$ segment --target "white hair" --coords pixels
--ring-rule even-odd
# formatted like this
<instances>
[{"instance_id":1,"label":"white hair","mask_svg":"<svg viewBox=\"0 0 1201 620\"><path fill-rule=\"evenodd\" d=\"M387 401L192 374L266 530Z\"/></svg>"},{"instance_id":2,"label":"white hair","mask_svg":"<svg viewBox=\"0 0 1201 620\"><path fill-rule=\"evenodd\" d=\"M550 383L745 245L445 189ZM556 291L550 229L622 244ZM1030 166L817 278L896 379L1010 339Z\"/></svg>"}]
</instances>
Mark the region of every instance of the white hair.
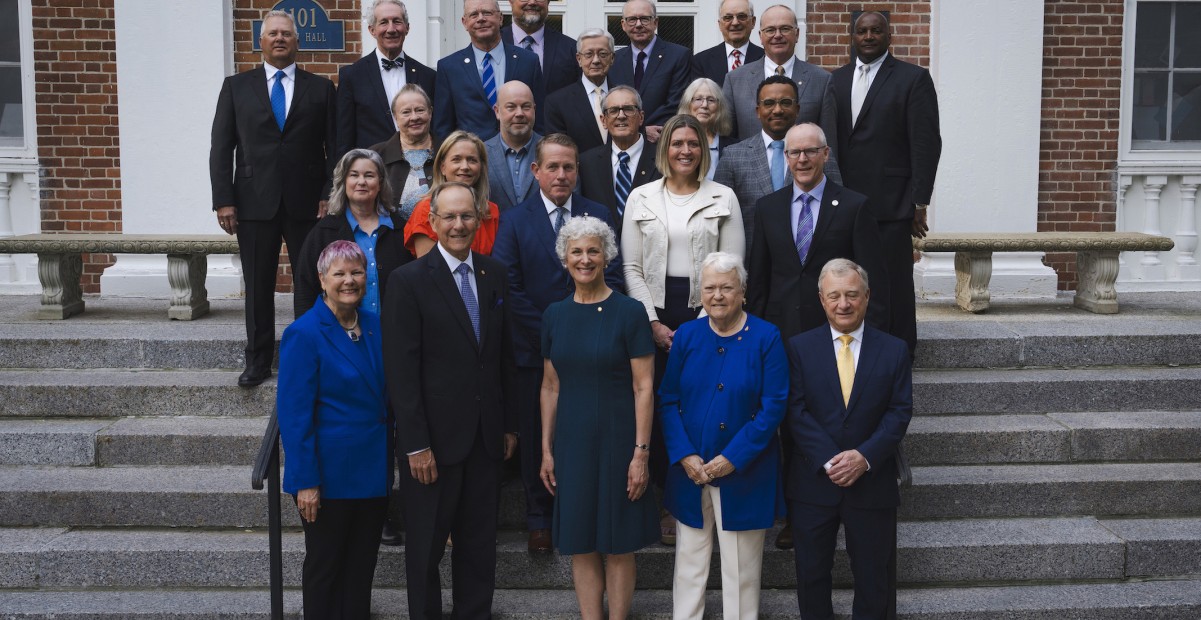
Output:
<instances>
[{"instance_id":1,"label":"white hair","mask_svg":"<svg viewBox=\"0 0 1201 620\"><path fill-rule=\"evenodd\" d=\"M822 292L822 283L827 275L832 275L838 277L843 277L848 275L853 272L858 274L862 281L865 290L870 290L868 274L866 270L856 263L848 259L842 258L835 258L827 262L822 268L819 274L818 283L818 291Z\"/></svg>"},{"instance_id":2,"label":"white hair","mask_svg":"<svg viewBox=\"0 0 1201 620\"><path fill-rule=\"evenodd\" d=\"M616 258L618 250L615 234L610 226L598 218L590 216L572 216L561 228L555 243L555 250L565 267L569 242L590 237L601 239L606 265Z\"/></svg>"},{"instance_id":3,"label":"white hair","mask_svg":"<svg viewBox=\"0 0 1201 620\"><path fill-rule=\"evenodd\" d=\"M719 251L708 254L702 262L700 272L703 274L706 269L710 269L714 274L721 274L734 272L738 280L740 287L745 291L747 283L747 272L741 259L732 253Z\"/></svg>"},{"instance_id":4,"label":"white hair","mask_svg":"<svg viewBox=\"0 0 1201 620\"><path fill-rule=\"evenodd\" d=\"M362 13L362 20L365 27L373 26L375 21L374 12L377 7L384 4L392 4L398 6L402 12L404 20L407 24L409 20L407 8L401 0L376 0L368 6L365 6Z\"/></svg>"}]
</instances>

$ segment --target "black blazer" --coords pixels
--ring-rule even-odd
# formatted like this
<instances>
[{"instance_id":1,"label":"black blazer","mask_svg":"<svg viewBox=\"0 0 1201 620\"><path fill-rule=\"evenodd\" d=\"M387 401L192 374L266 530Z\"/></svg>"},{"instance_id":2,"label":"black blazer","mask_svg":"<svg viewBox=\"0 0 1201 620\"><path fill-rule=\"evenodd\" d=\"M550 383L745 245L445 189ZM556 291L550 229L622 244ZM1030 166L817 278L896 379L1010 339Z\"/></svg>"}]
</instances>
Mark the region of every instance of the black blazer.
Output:
<instances>
[{"instance_id":1,"label":"black blazer","mask_svg":"<svg viewBox=\"0 0 1201 620\"><path fill-rule=\"evenodd\" d=\"M322 291L317 272L317 263L321 252L332 242L338 240L355 241L353 232L344 213L326 215L309 232L296 260L296 269L293 275L294 291L294 314L299 317L312 308ZM391 272L396 268L411 261L413 257L404 246L403 225L394 222L394 229L380 227L376 248L376 261L381 303L385 297L386 283Z\"/></svg>"},{"instance_id":2,"label":"black blazer","mask_svg":"<svg viewBox=\"0 0 1201 620\"><path fill-rule=\"evenodd\" d=\"M544 27L544 51L541 65L544 81L544 92L550 93L565 87L574 81L580 81L581 71L575 57L577 46L575 39L561 33ZM521 47L519 40L514 44L512 26L505 26L501 31L502 39L505 44Z\"/></svg>"},{"instance_id":3,"label":"black blazer","mask_svg":"<svg viewBox=\"0 0 1201 620\"><path fill-rule=\"evenodd\" d=\"M645 116L644 125L662 125L671 117L677 114L682 95L689 82L691 53L688 49L656 36L652 52L647 59L643 83L638 91L641 97ZM634 86L633 57L632 47L627 46L616 52L608 77L610 87L621 85Z\"/></svg>"},{"instance_id":4,"label":"black blazer","mask_svg":"<svg viewBox=\"0 0 1201 620\"><path fill-rule=\"evenodd\" d=\"M748 267L747 312L776 324L785 340L827 322L818 294L818 277L824 264L834 258L852 259L868 271L871 294L867 320L872 325L884 330L888 326L887 285L877 225L868 210L866 197L827 180L807 261L802 267L798 257L791 222L792 184L759 199L754 212L754 235Z\"/></svg>"},{"instance_id":5,"label":"black blazer","mask_svg":"<svg viewBox=\"0 0 1201 620\"><path fill-rule=\"evenodd\" d=\"M615 182L612 163L612 148L608 145L603 145L580 154L579 191L584 197L608 207L617 232L620 238L624 218L617 212L615 190ZM655 145L644 142L643 150L639 160L632 170L632 189L660 178L661 174L655 166Z\"/></svg>"},{"instance_id":6,"label":"black blazer","mask_svg":"<svg viewBox=\"0 0 1201 620\"><path fill-rule=\"evenodd\" d=\"M558 132L567 134L577 143L578 151L582 153L605 144L598 126L598 119L592 115L591 98L580 79L575 82L548 95L545 104L545 121L548 134Z\"/></svg>"},{"instance_id":7,"label":"black blazer","mask_svg":"<svg viewBox=\"0 0 1201 620\"><path fill-rule=\"evenodd\" d=\"M837 157L844 185L869 196L872 214L880 221L913 220L915 204L929 204L941 151L937 95L929 72L923 68L897 59L890 54L883 61L866 96L858 121L852 129L850 93L856 65L852 62L833 71L832 84L837 112Z\"/></svg>"},{"instance_id":8,"label":"black blazer","mask_svg":"<svg viewBox=\"0 0 1201 620\"><path fill-rule=\"evenodd\" d=\"M393 219L398 231L402 232L407 219L402 217L398 211L403 190L411 167L400 144L399 133L394 133L392 137L383 142L372 145L370 149L380 154L385 166L387 181L392 191L394 203L388 207L393 210ZM430 179L432 186L434 156L440 147L441 141L437 137L432 138L431 155L426 161L424 167L426 178Z\"/></svg>"},{"instance_id":9,"label":"black blazer","mask_svg":"<svg viewBox=\"0 0 1201 620\"><path fill-rule=\"evenodd\" d=\"M729 64L724 41L717 45L697 53L692 58L691 65L690 82L702 77L711 79L722 87L726 75L729 71ZM753 62L765 57L763 48L751 42L741 63Z\"/></svg>"},{"instance_id":10,"label":"black blazer","mask_svg":"<svg viewBox=\"0 0 1201 620\"><path fill-rule=\"evenodd\" d=\"M238 220L271 220L282 205L291 219L313 221L317 218L318 202L328 197L329 182L336 159L334 151L335 133L335 88L330 80L296 68L291 108L282 132L277 125L270 103L266 71L261 66L226 78L219 95L212 130L209 163L213 208L231 205L236 207Z\"/></svg>"},{"instance_id":11,"label":"black blazer","mask_svg":"<svg viewBox=\"0 0 1201 620\"><path fill-rule=\"evenodd\" d=\"M365 148L386 140L396 132L394 121L379 70L378 50L374 50L357 61L340 69L337 94L337 158L354 148ZM404 70L407 83L420 85L433 101L436 76L435 71L406 54L404 61Z\"/></svg>"},{"instance_id":12,"label":"black blazer","mask_svg":"<svg viewBox=\"0 0 1201 620\"><path fill-rule=\"evenodd\" d=\"M516 380L511 314L507 302L509 285L504 264L472 251L480 316L480 340L478 344L456 281L440 251L435 248L422 257L391 272L382 318L386 383L397 421L398 452L405 454L430 447L438 463L450 466L464 462L481 430L488 456L499 462L504 456L503 433L517 431Z\"/></svg>"}]
</instances>

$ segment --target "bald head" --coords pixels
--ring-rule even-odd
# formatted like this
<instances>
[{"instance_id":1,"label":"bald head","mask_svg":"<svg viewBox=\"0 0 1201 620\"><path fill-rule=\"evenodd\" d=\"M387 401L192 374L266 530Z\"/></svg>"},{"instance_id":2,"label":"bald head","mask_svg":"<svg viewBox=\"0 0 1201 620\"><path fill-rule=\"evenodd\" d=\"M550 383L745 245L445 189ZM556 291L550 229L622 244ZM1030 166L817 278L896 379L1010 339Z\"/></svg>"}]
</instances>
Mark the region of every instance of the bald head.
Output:
<instances>
[{"instance_id":1,"label":"bald head","mask_svg":"<svg viewBox=\"0 0 1201 620\"><path fill-rule=\"evenodd\" d=\"M519 148L526 145L531 136L535 119L535 106L531 89L521 81L514 80L503 83L497 92L497 102L493 109L499 122L502 138L510 147Z\"/></svg>"}]
</instances>

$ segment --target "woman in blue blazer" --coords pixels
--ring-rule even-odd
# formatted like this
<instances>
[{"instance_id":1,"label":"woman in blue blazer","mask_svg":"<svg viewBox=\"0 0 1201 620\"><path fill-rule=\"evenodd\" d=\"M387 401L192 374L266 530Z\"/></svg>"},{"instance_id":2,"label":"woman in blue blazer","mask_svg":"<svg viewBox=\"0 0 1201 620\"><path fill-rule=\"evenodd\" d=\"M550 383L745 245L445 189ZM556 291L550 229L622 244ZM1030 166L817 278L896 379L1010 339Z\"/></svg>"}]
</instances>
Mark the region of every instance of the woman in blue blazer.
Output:
<instances>
[{"instance_id":1,"label":"woman in blue blazer","mask_svg":"<svg viewBox=\"0 0 1201 620\"><path fill-rule=\"evenodd\" d=\"M323 294L315 305L286 329L281 340L277 404L278 418L286 462L283 480L284 490L295 497L305 534L306 554L303 569L303 605L305 618L368 618L371 589L390 483L386 405L379 315L359 308L366 286L366 258L356 243L339 239L323 249L316 265Z\"/></svg>"},{"instance_id":2,"label":"woman in blue blazer","mask_svg":"<svg viewBox=\"0 0 1201 620\"><path fill-rule=\"evenodd\" d=\"M714 528L717 532L722 568L724 618L757 619L764 536L776 517L785 514L780 478L780 452L776 432L786 410L789 385L788 362L779 331L771 324L744 312L746 273L739 256L718 251L707 255L701 266L701 300L706 316L684 323L676 332L660 392L662 424L670 467L666 479L664 505L678 521L673 597L674 618L702 618Z\"/></svg>"}]
</instances>

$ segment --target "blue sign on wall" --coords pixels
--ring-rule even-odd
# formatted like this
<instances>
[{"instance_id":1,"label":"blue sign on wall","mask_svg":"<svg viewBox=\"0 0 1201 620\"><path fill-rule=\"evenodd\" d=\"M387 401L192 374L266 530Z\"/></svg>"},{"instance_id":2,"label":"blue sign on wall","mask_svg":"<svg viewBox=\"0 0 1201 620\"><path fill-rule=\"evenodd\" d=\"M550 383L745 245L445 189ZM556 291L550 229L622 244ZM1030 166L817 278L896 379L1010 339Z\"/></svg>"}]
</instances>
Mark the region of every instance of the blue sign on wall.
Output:
<instances>
[{"instance_id":1,"label":"blue sign on wall","mask_svg":"<svg viewBox=\"0 0 1201 620\"><path fill-rule=\"evenodd\" d=\"M299 39L299 49L303 51L345 51L344 21L340 20L330 20L325 9L314 0L282 0L273 6L273 10L282 10L292 15L296 23ZM260 40L262 20L253 20L252 25L254 51L261 51Z\"/></svg>"}]
</instances>

